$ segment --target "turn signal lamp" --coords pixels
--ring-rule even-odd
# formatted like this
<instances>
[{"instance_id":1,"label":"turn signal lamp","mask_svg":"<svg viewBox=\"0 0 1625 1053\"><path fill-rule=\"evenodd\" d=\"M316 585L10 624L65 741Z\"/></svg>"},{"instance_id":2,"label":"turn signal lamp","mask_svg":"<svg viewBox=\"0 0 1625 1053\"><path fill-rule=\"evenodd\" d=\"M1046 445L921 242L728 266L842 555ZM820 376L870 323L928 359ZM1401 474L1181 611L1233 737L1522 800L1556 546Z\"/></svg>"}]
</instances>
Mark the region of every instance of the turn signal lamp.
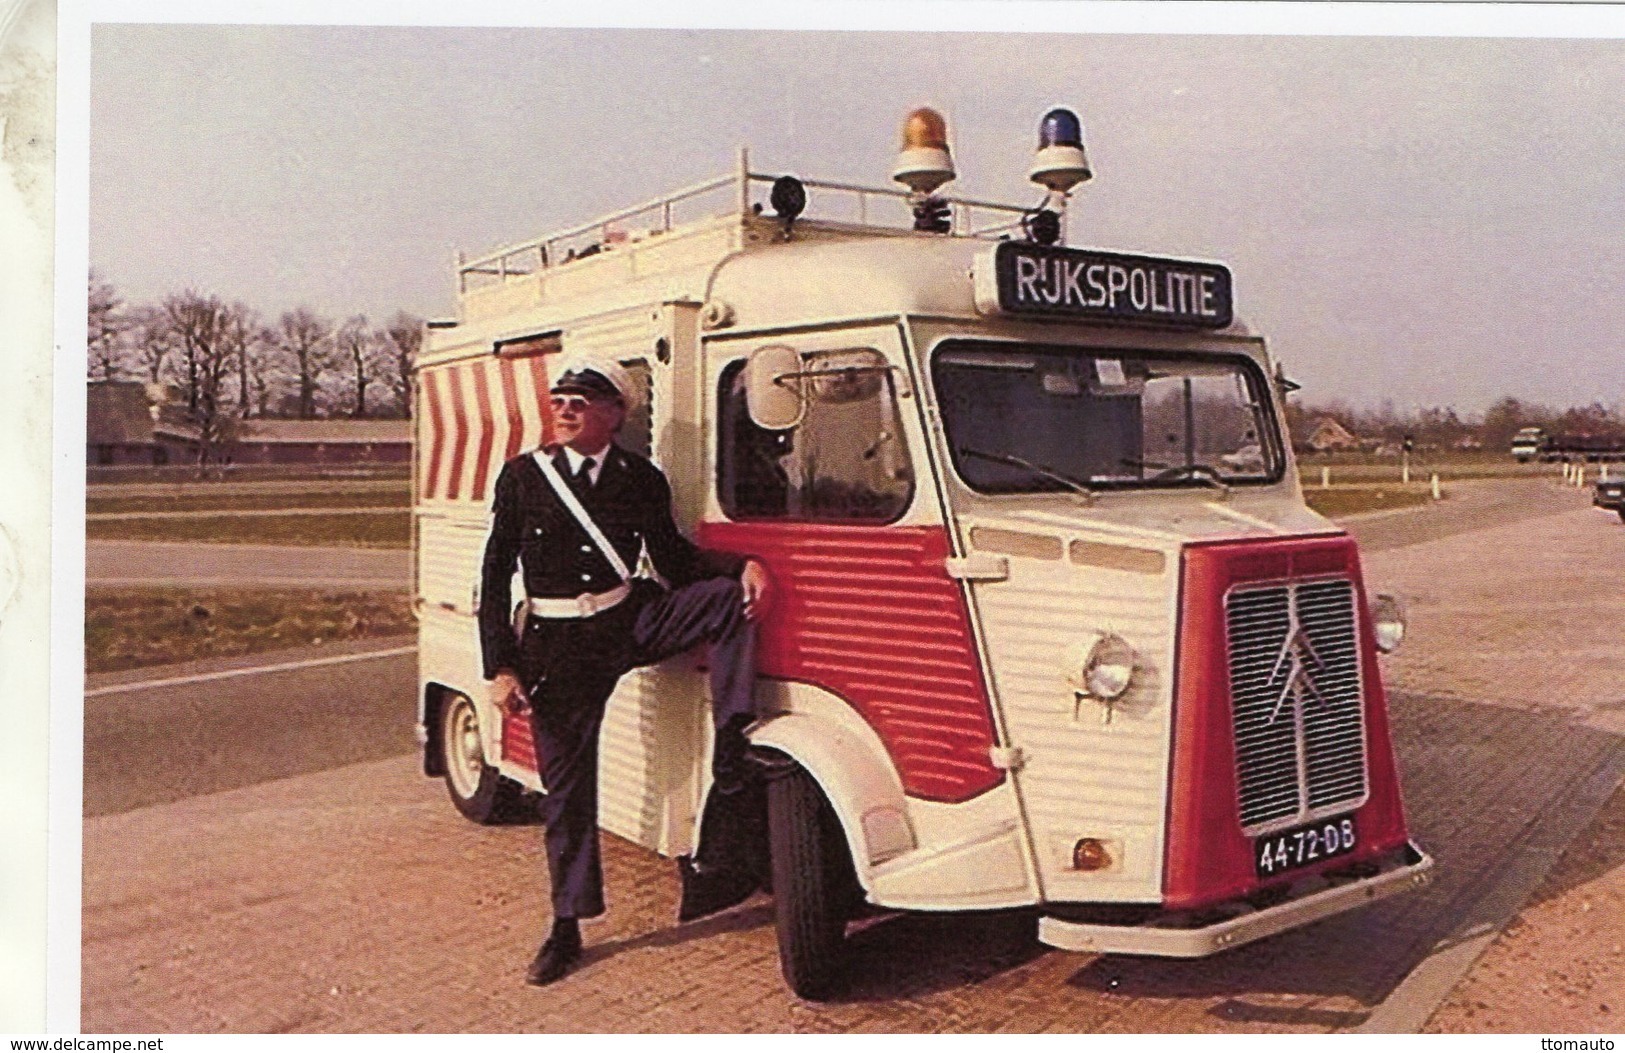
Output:
<instances>
[{"instance_id":1,"label":"turn signal lamp","mask_svg":"<svg viewBox=\"0 0 1625 1053\"><path fill-rule=\"evenodd\" d=\"M1032 181L1056 193L1065 194L1077 185L1092 179L1092 173L1084 151L1081 125L1076 115L1070 110L1058 107L1046 114L1040 124L1039 145L1029 177Z\"/></svg>"},{"instance_id":2,"label":"turn signal lamp","mask_svg":"<svg viewBox=\"0 0 1625 1053\"><path fill-rule=\"evenodd\" d=\"M1387 594L1379 594L1371 604L1375 646L1382 653L1391 653L1399 648L1406 633L1406 617L1403 605L1397 597Z\"/></svg>"},{"instance_id":3,"label":"turn signal lamp","mask_svg":"<svg viewBox=\"0 0 1625 1053\"><path fill-rule=\"evenodd\" d=\"M905 120L903 127L903 142L892 173L892 178L908 187L913 193L928 195L957 176L949 151L945 119L936 110L923 106L911 112Z\"/></svg>"},{"instance_id":4,"label":"turn signal lamp","mask_svg":"<svg viewBox=\"0 0 1625 1053\"><path fill-rule=\"evenodd\" d=\"M1096 838L1085 838L1078 840L1074 847L1072 857L1072 866L1074 870L1089 872L1104 870L1112 866L1113 860L1104 842Z\"/></svg>"}]
</instances>

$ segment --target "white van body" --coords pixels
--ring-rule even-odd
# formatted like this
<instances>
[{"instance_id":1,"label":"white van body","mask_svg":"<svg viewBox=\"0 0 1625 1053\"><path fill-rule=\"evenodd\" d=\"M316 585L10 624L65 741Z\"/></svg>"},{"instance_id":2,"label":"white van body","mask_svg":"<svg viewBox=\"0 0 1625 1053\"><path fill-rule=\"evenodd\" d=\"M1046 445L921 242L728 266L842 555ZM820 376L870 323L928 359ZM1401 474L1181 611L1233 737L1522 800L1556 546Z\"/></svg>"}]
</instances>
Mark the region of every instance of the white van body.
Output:
<instances>
[{"instance_id":1,"label":"white van body","mask_svg":"<svg viewBox=\"0 0 1625 1053\"><path fill-rule=\"evenodd\" d=\"M647 386L649 414L622 432L673 479L678 523L701 543L762 558L776 586L763 632L756 744L809 773L836 819L862 895L876 907L917 910L1041 907L1041 938L1058 947L1193 957L1259 938L1424 882L1431 862L1406 835L1367 600L1352 538L1305 505L1283 422L1282 391L1264 341L1237 319L1206 329L1137 319L1031 316L1000 309L996 268L1021 255L1017 207L956 203L952 234L925 233L877 220L902 194L808 181L813 214L792 222L762 213L769 176L750 172L743 155L738 173L460 266L457 319L431 325L416 371L415 592L420 624L420 730L429 774L445 774L466 813L500 791L542 790L525 721L501 716L485 699L475 621L492 486L502 462L545 441L552 365L566 348L612 355ZM627 675L610 700L601 742L601 826L667 857L691 853L708 775L707 685L693 657ZM975 400L1042 380L1042 393L1116 409L1107 430L1134 432L1152 386L1182 374L1187 454L1201 390L1255 424L1216 470L1147 461L1098 487L1076 487L1031 461L964 441L969 428L994 445L1000 426ZM753 354L767 345L790 346L806 365L806 420L779 433L756 427L738 400ZM1090 695L1078 666L1105 639L1133 653L1129 687L1109 702ZM675 215L721 197L719 213L680 223ZM768 453L781 466L740 483Z\"/></svg>"}]
</instances>

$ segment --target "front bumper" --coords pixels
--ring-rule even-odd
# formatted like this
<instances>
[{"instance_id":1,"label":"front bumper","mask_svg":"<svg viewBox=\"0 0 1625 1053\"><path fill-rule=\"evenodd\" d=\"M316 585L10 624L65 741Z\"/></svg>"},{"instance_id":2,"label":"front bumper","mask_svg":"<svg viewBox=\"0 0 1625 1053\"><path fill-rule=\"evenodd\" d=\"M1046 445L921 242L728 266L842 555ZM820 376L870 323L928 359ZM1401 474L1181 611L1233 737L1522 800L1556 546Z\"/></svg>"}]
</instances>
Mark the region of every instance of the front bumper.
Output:
<instances>
[{"instance_id":1,"label":"front bumper","mask_svg":"<svg viewBox=\"0 0 1625 1053\"><path fill-rule=\"evenodd\" d=\"M1179 958L1203 957L1291 929L1430 883L1435 860L1411 842L1372 875L1341 880L1319 877L1307 878L1293 886L1283 901L1261 908L1241 901L1198 912L1182 912L1160 915L1132 924L1106 924L1046 916L1040 918L1039 941L1058 949L1096 953L1117 953Z\"/></svg>"}]
</instances>

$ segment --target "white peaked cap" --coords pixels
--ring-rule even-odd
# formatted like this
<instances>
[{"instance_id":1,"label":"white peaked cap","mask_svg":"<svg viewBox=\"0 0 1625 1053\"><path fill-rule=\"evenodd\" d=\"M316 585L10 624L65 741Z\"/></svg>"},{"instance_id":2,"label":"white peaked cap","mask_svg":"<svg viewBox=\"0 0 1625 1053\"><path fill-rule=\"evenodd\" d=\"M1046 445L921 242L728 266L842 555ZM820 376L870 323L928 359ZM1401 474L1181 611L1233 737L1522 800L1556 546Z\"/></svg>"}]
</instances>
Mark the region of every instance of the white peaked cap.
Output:
<instances>
[{"instance_id":1,"label":"white peaked cap","mask_svg":"<svg viewBox=\"0 0 1625 1053\"><path fill-rule=\"evenodd\" d=\"M598 374L610 382L619 394L629 413L638 408L642 401L642 392L625 368L611 358L587 352L568 352L556 363L551 371L551 384L555 385L567 374L573 372L590 371Z\"/></svg>"}]
</instances>

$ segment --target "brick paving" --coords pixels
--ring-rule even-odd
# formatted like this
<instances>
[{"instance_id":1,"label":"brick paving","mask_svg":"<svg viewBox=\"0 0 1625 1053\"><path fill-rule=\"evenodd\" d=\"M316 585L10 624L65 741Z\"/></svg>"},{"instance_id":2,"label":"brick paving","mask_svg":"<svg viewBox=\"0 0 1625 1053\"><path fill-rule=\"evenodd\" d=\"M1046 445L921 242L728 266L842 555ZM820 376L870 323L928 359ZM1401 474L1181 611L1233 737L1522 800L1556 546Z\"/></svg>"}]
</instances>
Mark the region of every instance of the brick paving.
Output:
<instances>
[{"instance_id":1,"label":"brick paving","mask_svg":"<svg viewBox=\"0 0 1625 1053\"><path fill-rule=\"evenodd\" d=\"M410 756L370 762L86 820L82 1028L92 1032L244 1031L1321 1032L1357 1028L1435 945L1473 929L1476 905L1510 846L1538 831L1544 808L1623 748L1625 620L1625 532L1618 519L1568 505L1571 511L1367 555L1367 580L1408 596L1414 634L1385 668L1412 832L1439 858L1438 881L1426 890L1195 963L1070 954L1037 945L1030 913L880 916L853 932L849 992L831 1004L805 1004L787 993L778 974L770 901L761 896L720 917L676 928L673 865L607 835L604 842L611 914L586 928L588 954L578 973L548 989L528 989L520 978L547 920L537 827L478 828L460 819ZM1479 1002L1519 979L1474 972ZM1446 1029L1476 1029L1474 1017L1455 1016Z\"/></svg>"},{"instance_id":2,"label":"brick paving","mask_svg":"<svg viewBox=\"0 0 1625 1053\"><path fill-rule=\"evenodd\" d=\"M1428 1022L1425 1031L1447 1033L1469 1031L1600 1034L1625 1032L1625 788L1618 789L1591 826L1571 845L1524 910L1498 938L1478 966Z\"/></svg>"}]
</instances>

